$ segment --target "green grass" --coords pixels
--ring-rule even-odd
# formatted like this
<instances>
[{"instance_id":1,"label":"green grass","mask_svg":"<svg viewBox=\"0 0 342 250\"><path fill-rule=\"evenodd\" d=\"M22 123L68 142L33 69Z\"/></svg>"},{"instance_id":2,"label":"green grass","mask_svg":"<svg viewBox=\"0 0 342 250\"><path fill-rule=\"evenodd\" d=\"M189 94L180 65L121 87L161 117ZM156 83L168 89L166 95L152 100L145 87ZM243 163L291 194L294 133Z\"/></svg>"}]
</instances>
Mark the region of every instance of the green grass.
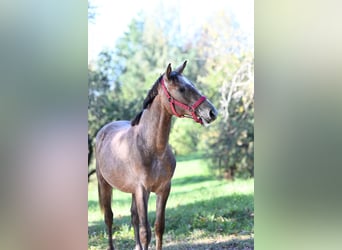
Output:
<instances>
[{"instance_id":1,"label":"green grass","mask_svg":"<svg viewBox=\"0 0 342 250\"><path fill-rule=\"evenodd\" d=\"M177 161L177 168L172 183L172 187L166 210L166 227L164 237L164 249L254 249L254 201L253 197L254 189L254 179L229 181L219 180L211 174L204 160L196 158ZM130 225L130 214L131 194L123 193L114 189L113 194L112 208L114 213L114 231L115 247L120 250L133 249L135 245L133 229ZM99 210L97 192L97 184L95 178L88 187L88 249L107 249L107 236L102 214ZM153 226L155 219L155 195L151 193L149 204L149 222ZM150 248L155 249L155 239L153 233ZM154 231L152 226L152 234Z\"/></svg>"}]
</instances>

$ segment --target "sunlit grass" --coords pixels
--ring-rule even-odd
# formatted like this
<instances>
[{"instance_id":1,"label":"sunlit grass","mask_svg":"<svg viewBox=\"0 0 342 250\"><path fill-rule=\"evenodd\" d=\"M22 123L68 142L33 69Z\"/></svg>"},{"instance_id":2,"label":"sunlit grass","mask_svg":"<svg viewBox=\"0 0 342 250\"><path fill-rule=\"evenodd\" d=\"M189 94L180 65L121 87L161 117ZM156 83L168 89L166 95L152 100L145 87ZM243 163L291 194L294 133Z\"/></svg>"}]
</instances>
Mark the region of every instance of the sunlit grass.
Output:
<instances>
[{"instance_id":1,"label":"sunlit grass","mask_svg":"<svg viewBox=\"0 0 342 250\"><path fill-rule=\"evenodd\" d=\"M195 244L200 243L210 245L213 240L224 244L237 243L233 240L240 239L243 244L253 246L254 224L253 218L254 204L253 194L254 190L254 179L233 181L220 180L213 176L208 169L207 165L203 159L190 160L178 161L176 171L172 183L171 193L167 204L166 217L166 230L164 235L165 249L188 249L189 244ZM132 249L134 245L134 236L133 229L130 225L130 214L131 194L123 193L114 189L112 205L114 213L114 231L115 244L118 249ZM88 227L89 249L105 249L107 245L107 236L102 214L98 206L97 183L94 179L89 185L88 194ZM155 196L152 192L149 203L149 221L153 226L155 218ZM152 250L154 246L154 236L152 236ZM200 244L197 249L201 249Z\"/></svg>"}]
</instances>

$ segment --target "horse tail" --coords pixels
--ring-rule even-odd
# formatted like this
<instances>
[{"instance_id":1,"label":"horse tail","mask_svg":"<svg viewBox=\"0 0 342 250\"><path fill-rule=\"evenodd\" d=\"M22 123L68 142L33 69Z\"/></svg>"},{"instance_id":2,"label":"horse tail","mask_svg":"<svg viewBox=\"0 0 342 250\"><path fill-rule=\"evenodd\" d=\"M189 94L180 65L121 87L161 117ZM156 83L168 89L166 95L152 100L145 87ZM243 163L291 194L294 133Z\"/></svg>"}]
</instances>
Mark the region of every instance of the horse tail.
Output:
<instances>
[{"instance_id":1,"label":"horse tail","mask_svg":"<svg viewBox=\"0 0 342 250\"><path fill-rule=\"evenodd\" d=\"M90 171L90 166L93 160L94 156L94 139L97 133L100 129L97 129L95 133L95 135L91 136L88 131L88 183L90 182L90 178L96 171L96 169L91 169Z\"/></svg>"},{"instance_id":2,"label":"horse tail","mask_svg":"<svg viewBox=\"0 0 342 250\"><path fill-rule=\"evenodd\" d=\"M92 146L93 142L92 139L89 134L88 132L88 184L90 181L90 176L94 174L96 170L94 169L89 170L91 169L89 169L91 161L92 161L93 155L93 144Z\"/></svg>"},{"instance_id":3,"label":"horse tail","mask_svg":"<svg viewBox=\"0 0 342 250\"><path fill-rule=\"evenodd\" d=\"M91 137L88 132L88 166L89 166L91 161L93 157L93 144L92 146L93 142Z\"/></svg>"}]
</instances>

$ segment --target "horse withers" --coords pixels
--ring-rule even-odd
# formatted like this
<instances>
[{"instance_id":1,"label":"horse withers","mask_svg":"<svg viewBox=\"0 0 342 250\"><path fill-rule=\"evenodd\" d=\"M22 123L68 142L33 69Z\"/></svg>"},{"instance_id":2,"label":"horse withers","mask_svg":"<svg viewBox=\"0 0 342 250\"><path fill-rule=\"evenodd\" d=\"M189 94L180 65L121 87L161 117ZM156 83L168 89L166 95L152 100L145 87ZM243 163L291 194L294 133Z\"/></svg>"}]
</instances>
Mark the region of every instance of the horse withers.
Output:
<instances>
[{"instance_id":1,"label":"horse withers","mask_svg":"<svg viewBox=\"0 0 342 250\"><path fill-rule=\"evenodd\" d=\"M165 73L160 76L149 91L143 103L143 110L131 121L115 121L108 124L99 130L96 137L96 172L98 180L99 203L104 214L104 218L108 233L110 250L114 249L112 236L113 213L111 208L112 192L113 188L132 194L131 219L135 234L136 250L148 249L151 238L151 230L148 220L148 200L151 191L157 195L155 229L157 250L162 249L162 239L165 223L165 209L171 186L171 179L174 173L176 165L176 160L168 143L172 116L192 118L197 123L207 125L216 119L217 111L210 101L197 90L192 82L182 75L187 61L173 71L169 63Z\"/></svg>"}]
</instances>

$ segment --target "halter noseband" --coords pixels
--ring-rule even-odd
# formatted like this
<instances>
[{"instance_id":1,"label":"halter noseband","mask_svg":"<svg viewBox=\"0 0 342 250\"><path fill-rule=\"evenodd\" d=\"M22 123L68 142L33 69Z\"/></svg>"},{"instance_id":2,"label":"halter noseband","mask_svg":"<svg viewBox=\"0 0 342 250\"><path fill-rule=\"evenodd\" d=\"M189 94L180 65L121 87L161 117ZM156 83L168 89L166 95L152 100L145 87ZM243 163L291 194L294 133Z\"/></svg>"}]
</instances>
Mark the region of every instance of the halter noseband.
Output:
<instances>
[{"instance_id":1,"label":"halter noseband","mask_svg":"<svg viewBox=\"0 0 342 250\"><path fill-rule=\"evenodd\" d=\"M170 104L171 109L174 115L180 118L186 117L187 118L191 118L196 122L202 124L203 124L202 120L199 118L197 116L195 112L196 108L207 99L206 98L205 96L201 96L193 105L189 106L180 102L171 96L166 87L164 81L163 77L161 80L161 84L165 94L167 97ZM191 116L187 115L179 115L176 110L175 107L175 105L180 107L190 112L191 114Z\"/></svg>"}]
</instances>

